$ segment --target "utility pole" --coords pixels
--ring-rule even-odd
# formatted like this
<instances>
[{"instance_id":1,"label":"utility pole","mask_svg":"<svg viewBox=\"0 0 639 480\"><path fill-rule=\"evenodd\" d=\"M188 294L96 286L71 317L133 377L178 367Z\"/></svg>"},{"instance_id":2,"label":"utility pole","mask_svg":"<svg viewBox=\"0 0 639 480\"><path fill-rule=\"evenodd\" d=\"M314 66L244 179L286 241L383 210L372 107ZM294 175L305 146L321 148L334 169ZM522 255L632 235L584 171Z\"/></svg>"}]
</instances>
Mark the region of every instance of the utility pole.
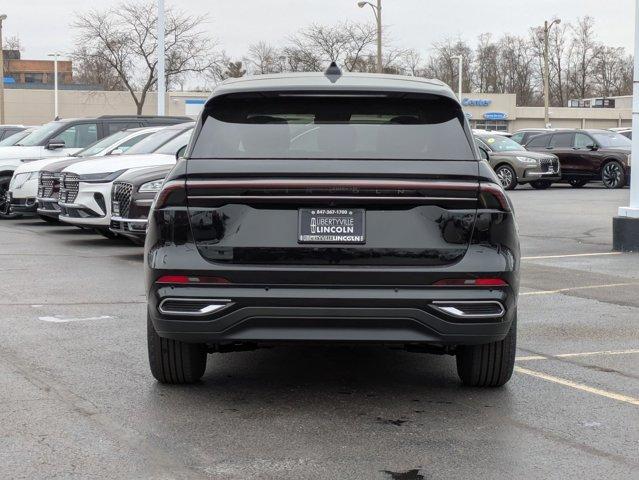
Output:
<instances>
[{"instance_id":1,"label":"utility pole","mask_svg":"<svg viewBox=\"0 0 639 480\"><path fill-rule=\"evenodd\" d=\"M5 104L4 81L4 62L2 36L2 24L5 19L6 21L7 15L3 13L0 17L0 124L5 124Z\"/></svg>"},{"instance_id":2,"label":"utility pole","mask_svg":"<svg viewBox=\"0 0 639 480\"><path fill-rule=\"evenodd\" d=\"M613 218L613 250L639 252L639 168L634 164L631 169L629 207L619 207L618 216ZM633 96L632 121L632 143L631 150L635 159L639 157L639 0L635 0L635 34L634 57Z\"/></svg>"},{"instance_id":3,"label":"utility pole","mask_svg":"<svg viewBox=\"0 0 639 480\"><path fill-rule=\"evenodd\" d=\"M382 46L382 4L381 0L377 0L376 5L368 1L360 1L356 4L361 8L368 6L366 5L370 6L374 13L377 25L377 49L376 72L379 73L383 73Z\"/></svg>"},{"instance_id":4,"label":"utility pole","mask_svg":"<svg viewBox=\"0 0 639 480\"><path fill-rule=\"evenodd\" d=\"M166 78L165 75L165 17L164 0L158 0L157 30L158 48L157 77L157 114L161 116L165 115Z\"/></svg>"},{"instance_id":5,"label":"utility pole","mask_svg":"<svg viewBox=\"0 0 639 480\"><path fill-rule=\"evenodd\" d=\"M49 54L47 55L54 58L54 120L59 120L59 112L58 89L58 60L59 52L54 52L56 53Z\"/></svg>"},{"instance_id":6,"label":"utility pole","mask_svg":"<svg viewBox=\"0 0 639 480\"><path fill-rule=\"evenodd\" d=\"M562 23L560 19L555 19L549 25L548 21L544 21L544 127L549 128L549 56L549 32L553 25Z\"/></svg>"}]
</instances>

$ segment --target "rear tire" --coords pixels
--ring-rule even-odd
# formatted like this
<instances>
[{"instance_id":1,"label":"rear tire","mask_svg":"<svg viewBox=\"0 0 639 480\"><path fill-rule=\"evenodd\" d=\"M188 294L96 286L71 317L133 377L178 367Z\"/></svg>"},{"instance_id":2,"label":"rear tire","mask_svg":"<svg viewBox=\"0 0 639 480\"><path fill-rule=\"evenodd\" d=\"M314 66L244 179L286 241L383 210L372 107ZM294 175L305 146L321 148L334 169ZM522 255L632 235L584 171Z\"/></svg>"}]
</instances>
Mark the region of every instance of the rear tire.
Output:
<instances>
[{"instance_id":1,"label":"rear tire","mask_svg":"<svg viewBox=\"0 0 639 480\"><path fill-rule=\"evenodd\" d=\"M515 171L508 165L500 165L495 171L500 182L502 186L505 190L512 190L516 188L517 184L517 177Z\"/></svg>"},{"instance_id":2,"label":"rear tire","mask_svg":"<svg viewBox=\"0 0 639 480\"><path fill-rule=\"evenodd\" d=\"M197 382L203 375L206 369L207 355L206 347L202 344L192 344L160 337L154 329L151 319L147 316L147 332L148 354L151 372L160 383L169 384L188 384Z\"/></svg>"},{"instance_id":3,"label":"rear tire","mask_svg":"<svg viewBox=\"0 0 639 480\"><path fill-rule=\"evenodd\" d=\"M587 184L588 182L588 180L573 179L569 181L570 186L574 188L581 188Z\"/></svg>"},{"instance_id":4,"label":"rear tire","mask_svg":"<svg viewBox=\"0 0 639 480\"><path fill-rule=\"evenodd\" d=\"M602 171L602 181L605 187L609 189L616 189L623 188L626 184L626 176L624 172L623 168L619 162L615 161L610 161L603 166Z\"/></svg>"},{"instance_id":5,"label":"rear tire","mask_svg":"<svg viewBox=\"0 0 639 480\"><path fill-rule=\"evenodd\" d=\"M461 346L456 355L457 371L459 377L464 385L476 387L496 387L503 386L511 378L514 366L516 346L516 314L509 332L505 338L501 341L480 345Z\"/></svg>"},{"instance_id":6,"label":"rear tire","mask_svg":"<svg viewBox=\"0 0 639 480\"><path fill-rule=\"evenodd\" d=\"M538 180L536 181L531 182L531 186L535 189L542 190L548 189L552 184L553 183L547 180Z\"/></svg>"}]
</instances>

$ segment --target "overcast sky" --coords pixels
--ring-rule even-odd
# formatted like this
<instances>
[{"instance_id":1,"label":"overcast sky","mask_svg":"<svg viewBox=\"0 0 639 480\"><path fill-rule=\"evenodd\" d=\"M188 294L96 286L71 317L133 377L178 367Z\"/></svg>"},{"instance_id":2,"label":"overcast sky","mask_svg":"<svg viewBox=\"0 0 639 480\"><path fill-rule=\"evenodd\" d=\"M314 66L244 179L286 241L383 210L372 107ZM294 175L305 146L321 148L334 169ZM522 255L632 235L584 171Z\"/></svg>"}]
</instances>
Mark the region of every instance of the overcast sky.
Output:
<instances>
[{"instance_id":1,"label":"overcast sky","mask_svg":"<svg viewBox=\"0 0 639 480\"><path fill-rule=\"evenodd\" d=\"M426 54L432 43L447 37L459 36L473 42L480 33L490 32L498 36L504 33L525 34L531 26L542 24L544 20L557 16L567 22L587 14L595 17L598 38L611 46L624 46L630 51L633 46L634 0L432 0L383 0L384 24L388 26L390 35L397 46L414 48ZM234 57L242 57L249 44L262 40L275 44L283 42L287 35L310 23L333 23L339 20L367 21L372 19L371 8L359 9L355 0L165 0L166 4L197 14L207 13L210 17L207 28L223 49ZM8 17L4 24L5 36L19 35L25 50L22 58L44 58L51 50L70 51L73 47L72 30L68 27L75 13L97 5L99 9L118 4L119 0L4 0L0 5L0 13L6 13Z\"/></svg>"}]
</instances>

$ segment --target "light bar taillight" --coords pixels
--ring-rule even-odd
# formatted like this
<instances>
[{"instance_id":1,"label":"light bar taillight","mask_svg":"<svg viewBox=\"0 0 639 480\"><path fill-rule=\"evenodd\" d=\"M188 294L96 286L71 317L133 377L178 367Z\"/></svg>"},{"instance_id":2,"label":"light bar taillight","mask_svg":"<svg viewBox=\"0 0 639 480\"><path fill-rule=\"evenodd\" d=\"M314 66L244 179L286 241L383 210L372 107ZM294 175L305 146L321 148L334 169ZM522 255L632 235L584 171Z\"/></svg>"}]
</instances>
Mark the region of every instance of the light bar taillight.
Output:
<instances>
[{"instance_id":1,"label":"light bar taillight","mask_svg":"<svg viewBox=\"0 0 639 480\"><path fill-rule=\"evenodd\" d=\"M228 279L221 277L190 276L182 275L164 275L157 279L155 283L164 284L227 284L231 283Z\"/></svg>"},{"instance_id":2,"label":"light bar taillight","mask_svg":"<svg viewBox=\"0 0 639 480\"><path fill-rule=\"evenodd\" d=\"M434 286L467 286L488 287L486 286L495 287L504 287L509 285L503 279L497 278L476 278L474 279L445 279L439 280L433 283Z\"/></svg>"},{"instance_id":3,"label":"light bar taillight","mask_svg":"<svg viewBox=\"0 0 639 480\"><path fill-rule=\"evenodd\" d=\"M500 186L492 183L480 183L480 196L485 207L489 207L493 204L498 205L500 209L509 212L511 211L511 207L505 192Z\"/></svg>"}]
</instances>

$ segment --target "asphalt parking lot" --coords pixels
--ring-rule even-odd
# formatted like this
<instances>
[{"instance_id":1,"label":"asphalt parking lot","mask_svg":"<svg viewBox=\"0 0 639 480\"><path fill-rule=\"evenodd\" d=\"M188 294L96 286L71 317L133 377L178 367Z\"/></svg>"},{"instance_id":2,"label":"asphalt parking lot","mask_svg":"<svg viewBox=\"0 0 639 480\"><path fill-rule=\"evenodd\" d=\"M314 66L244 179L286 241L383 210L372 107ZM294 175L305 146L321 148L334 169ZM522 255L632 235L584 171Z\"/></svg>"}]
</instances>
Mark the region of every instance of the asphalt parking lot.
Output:
<instances>
[{"instance_id":1,"label":"asphalt parking lot","mask_svg":"<svg viewBox=\"0 0 639 480\"><path fill-rule=\"evenodd\" d=\"M202 384L188 387L161 387L149 374L146 355L145 308L141 248L68 227L47 225L33 218L0 222L2 293L0 300L0 462L2 478L396 479L401 480L473 478L639 478L639 254L611 254L611 219L620 205L628 205L628 190L609 190L593 186L578 190L558 186L545 192L522 188L510 193L516 207L524 256L519 315L519 343L516 373L507 387L484 391L460 386L452 358L373 348L284 348L213 356Z\"/></svg>"}]
</instances>

